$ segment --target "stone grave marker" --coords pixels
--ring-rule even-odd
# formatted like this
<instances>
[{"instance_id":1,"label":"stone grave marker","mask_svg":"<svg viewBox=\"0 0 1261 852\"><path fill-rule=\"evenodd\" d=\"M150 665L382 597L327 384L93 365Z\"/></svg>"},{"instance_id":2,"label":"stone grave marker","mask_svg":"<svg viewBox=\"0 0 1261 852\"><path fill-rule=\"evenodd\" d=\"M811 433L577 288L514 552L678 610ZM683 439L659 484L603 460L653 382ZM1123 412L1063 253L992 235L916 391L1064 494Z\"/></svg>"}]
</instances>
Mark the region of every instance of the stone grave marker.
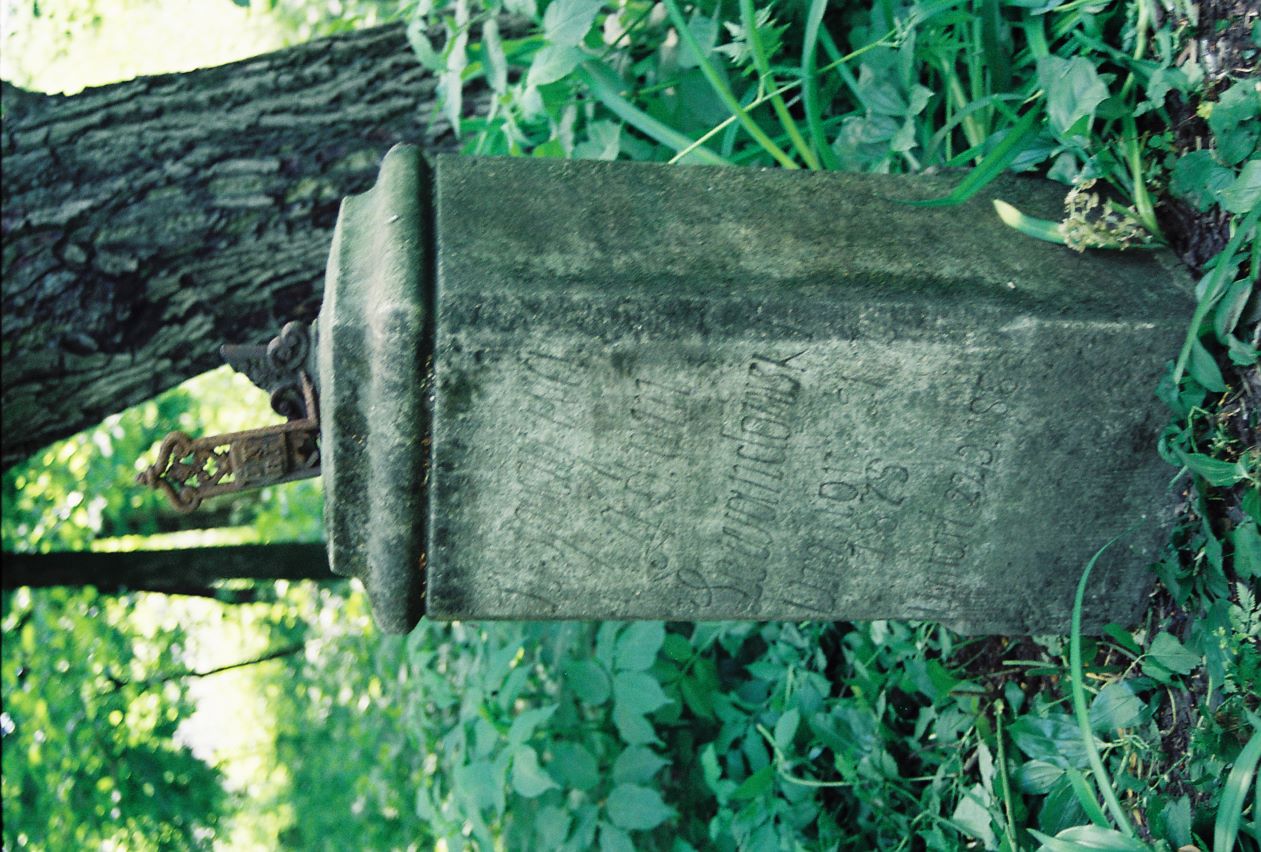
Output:
<instances>
[{"instance_id":1,"label":"stone grave marker","mask_svg":"<svg viewBox=\"0 0 1261 852\"><path fill-rule=\"evenodd\" d=\"M799 173L636 164L440 157L429 167L416 148L400 146L387 155L375 188L345 201L333 245L317 338L321 449L332 569L364 580L382 628L406 632L423 614L440 619L931 619L967 632L1064 633L1081 569L1102 544L1137 524L1096 567L1086 605L1086 629L1137 618L1148 589L1170 474L1153 449L1164 416L1153 389L1191 314L1189 287L1167 254L1150 251L1078 253L1022 236L1000 223L987 200L997 196L1035 215L1058 218L1063 186L1005 176L982 197L959 207L916 207L903 202L946 195L956 178Z\"/></svg>"}]
</instances>

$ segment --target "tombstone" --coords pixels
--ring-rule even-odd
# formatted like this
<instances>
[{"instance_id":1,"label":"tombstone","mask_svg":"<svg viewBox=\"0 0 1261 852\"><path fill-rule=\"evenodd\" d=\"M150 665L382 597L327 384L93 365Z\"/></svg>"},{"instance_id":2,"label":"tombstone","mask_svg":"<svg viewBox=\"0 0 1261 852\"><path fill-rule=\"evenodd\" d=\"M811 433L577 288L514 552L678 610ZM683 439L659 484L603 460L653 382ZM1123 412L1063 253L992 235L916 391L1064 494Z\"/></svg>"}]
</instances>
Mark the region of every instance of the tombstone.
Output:
<instances>
[{"instance_id":1,"label":"tombstone","mask_svg":"<svg viewBox=\"0 0 1261 852\"><path fill-rule=\"evenodd\" d=\"M345 200L334 238L317 334L315 374L329 555L333 571L363 580L382 629L405 633L420 619L928 619L971 633L1065 633L1082 567L1107 540L1130 530L1097 564L1086 599L1085 628L1137 619L1150 585L1170 474L1154 450L1165 417L1153 393L1158 377L1183 336L1192 305L1188 286L1167 253L1152 251L1078 253L1024 237L1002 225L984 198L956 207L918 207L904 202L946 195L956 178L802 173L616 163L438 157L431 168L413 146L390 151L373 190ZM1035 215L1059 218L1064 188L1042 181L1004 177L988 193Z\"/></svg>"}]
</instances>

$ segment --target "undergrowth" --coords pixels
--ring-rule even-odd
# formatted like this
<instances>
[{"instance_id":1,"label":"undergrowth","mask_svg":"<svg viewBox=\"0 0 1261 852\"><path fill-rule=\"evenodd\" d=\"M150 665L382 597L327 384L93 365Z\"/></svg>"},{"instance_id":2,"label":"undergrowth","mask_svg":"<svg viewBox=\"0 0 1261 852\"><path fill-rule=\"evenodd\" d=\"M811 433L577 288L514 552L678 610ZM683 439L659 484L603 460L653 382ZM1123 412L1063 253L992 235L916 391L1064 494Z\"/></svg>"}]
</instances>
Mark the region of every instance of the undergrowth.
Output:
<instances>
[{"instance_id":1,"label":"undergrowth","mask_svg":"<svg viewBox=\"0 0 1261 852\"><path fill-rule=\"evenodd\" d=\"M1099 636L964 639L933 624L886 622L863 624L424 624L406 640L367 639L356 622L305 670L303 683L352 683L375 700L370 720L323 696L322 718L340 733L328 743L294 735L291 756L308 762L301 784L318 784L321 762L343 760L349 743L374 770L344 794L408 836L454 848L667 849L1258 849L1258 802L1248 794L1260 747L1257 577L1261 575L1258 326L1261 88L1256 75L1261 22L1247 6L1147 0L1111 4L1081 0L935 0L849 4L621 0L425 0L404 9L416 54L442 81L442 107L469 154L647 160L718 165L895 172L963 171L944 205L968 200L1004 171L1036 173L1066 185L1063 221L1035 220L996 199L1015 240L1041 237L1080 251L1173 249L1197 277L1195 315L1156 392L1171 410L1170 424L1153 450L1167 459L1177 520L1144 621L1131 629L1112 624ZM299 807L292 832L307 841L339 831L335 817ZM487 110L473 113L462 96L478 80L493 92ZM311 705L291 692L295 720ZM350 661L374 659L370 680Z\"/></svg>"}]
</instances>

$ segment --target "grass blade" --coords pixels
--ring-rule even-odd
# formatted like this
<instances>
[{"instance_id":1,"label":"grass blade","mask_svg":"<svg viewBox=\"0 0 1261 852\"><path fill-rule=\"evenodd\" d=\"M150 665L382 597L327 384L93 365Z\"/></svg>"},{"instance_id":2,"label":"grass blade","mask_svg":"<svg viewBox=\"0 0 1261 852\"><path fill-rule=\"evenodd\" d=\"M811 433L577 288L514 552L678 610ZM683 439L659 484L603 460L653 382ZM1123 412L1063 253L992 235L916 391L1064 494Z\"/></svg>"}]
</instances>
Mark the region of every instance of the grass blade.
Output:
<instances>
[{"instance_id":1,"label":"grass blade","mask_svg":"<svg viewBox=\"0 0 1261 852\"><path fill-rule=\"evenodd\" d=\"M992 203L998 216L1005 224L1022 233L1038 239L1062 245L1068 245L1062 233L1059 223L1026 215L1013 206L999 199L994 199Z\"/></svg>"},{"instance_id":2,"label":"grass blade","mask_svg":"<svg viewBox=\"0 0 1261 852\"><path fill-rule=\"evenodd\" d=\"M1080 770L1070 767L1065 770L1065 772L1075 796L1087 816L1093 824L1106 828L1110 827L1107 818L1087 780Z\"/></svg>"},{"instance_id":3,"label":"grass blade","mask_svg":"<svg viewBox=\"0 0 1261 852\"><path fill-rule=\"evenodd\" d=\"M610 68L597 60L591 59L578 66L576 73L595 97L608 109L628 124L661 144L678 151L686 151L693 161L711 165L733 165L730 161L702 146L695 145L691 139L638 109L620 94L621 80Z\"/></svg>"},{"instance_id":4,"label":"grass blade","mask_svg":"<svg viewBox=\"0 0 1261 852\"><path fill-rule=\"evenodd\" d=\"M1214 836L1214 852L1229 852L1234 849L1235 840L1242 822L1246 796L1261 757L1261 730L1256 730L1237 758L1224 788L1215 821Z\"/></svg>"},{"instance_id":5,"label":"grass blade","mask_svg":"<svg viewBox=\"0 0 1261 852\"><path fill-rule=\"evenodd\" d=\"M804 106L813 147L821 161L823 167L830 170L837 170L840 166L839 160L827 140L822 123L822 112L819 102L817 73L815 60L823 14L826 10L827 0L811 0L807 16L801 70Z\"/></svg>"},{"instance_id":6,"label":"grass blade","mask_svg":"<svg viewBox=\"0 0 1261 852\"><path fill-rule=\"evenodd\" d=\"M1172 380L1175 387L1180 383L1187 366L1193 346L1199 335L1199 330L1205 318L1226 290L1229 283L1228 275L1234 268L1236 255L1245 237L1256 227L1261 216L1261 208L1248 214L1240 224L1218 257L1218 264L1213 268L1212 276L1195 310L1184 342L1174 369Z\"/></svg>"},{"instance_id":7,"label":"grass blade","mask_svg":"<svg viewBox=\"0 0 1261 852\"><path fill-rule=\"evenodd\" d=\"M1134 838L1134 831L1121 805L1109 778L1095 743L1089 717L1089 710L1085 695L1082 653L1082 615L1085 593L1090 575L1098 560L1109 547L1122 537L1123 533L1108 542L1094 554L1087 564L1077 586L1071 620L1070 656L1071 695L1073 708L1096 785L1100 788L1104 801L1121 831L1129 838Z\"/></svg>"},{"instance_id":8,"label":"grass blade","mask_svg":"<svg viewBox=\"0 0 1261 852\"><path fill-rule=\"evenodd\" d=\"M680 39L693 54L701 71L727 109L734 115L750 136L784 168L793 169L799 168L798 164L776 144L771 139L743 108L696 40L681 11L676 0L663 0Z\"/></svg>"},{"instance_id":9,"label":"grass blade","mask_svg":"<svg viewBox=\"0 0 1261 852\"><path fill-rule=\"evenodd\" d=\"M917 206L947 206L961 203L972 197L1006 169L1024 149L1037 132L1037 121L1041 113L1040 109L1031 106L1019 121L1011 127L1003 139L948 195L941 198L908 203Z\"/></svg>"},{"instance_id":10,"label":"grass blade","mask_svg":"<svg viewBox=\"0 0 1261 852\"><path fill-rule=\"evenodd\" d=\"M820 167L820 163L803 136L781 97L777 92L777 85L771 70L756 22L753 4L753 0L740 0L740 12L756 70L762 87L769 91L772 107L794 148L809 168L817 171Z\"/></svg>"}]
</instances>

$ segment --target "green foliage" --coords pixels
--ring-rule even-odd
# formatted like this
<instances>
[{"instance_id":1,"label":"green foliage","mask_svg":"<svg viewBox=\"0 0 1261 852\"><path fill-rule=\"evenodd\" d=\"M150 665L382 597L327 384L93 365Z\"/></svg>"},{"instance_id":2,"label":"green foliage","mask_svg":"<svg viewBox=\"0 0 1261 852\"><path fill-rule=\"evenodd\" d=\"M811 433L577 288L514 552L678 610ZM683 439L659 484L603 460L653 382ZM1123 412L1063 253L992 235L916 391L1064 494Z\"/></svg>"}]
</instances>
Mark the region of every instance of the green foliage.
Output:
<instances>
[{"instance_id":1,"label":"green foliage","mask_svg":"<svg viewBox=\"0 0 1261 852\"><path fill-rule=\"evenodd\" d=\"M867 4L686 5L676 0L420 0L401 7L416 56L440 78L441 110L462 136L466 153L890 171L968 167L944 205L978 195L1002 171L1033 171L1071 185L1064 222L1044 222L996 205L1019 230L1087 250L1161 240L1153 196L1230 220L1230 238L1200 280L1193 323L1158 392L1174 414L1159 451L1190 478L1190 512L1157 570L1168 596L1134 631L1111 625L1100 638L964 639L931 624L428 623L405 638L375 636L360 594L287 591L285 634L307 634L307 651L263 679L288 786L280 800L240 804L284 813L287 824L273 846L326 848L643 849L1098 849L1257 848L1256 761L1261 627L1254 580L1261 572L1261 456L1232 425L1232 390L1257 360L1258 103L1255 81L1209 80L1183 49L1190 32L1178 3L1164 6L1157 24L1151 0L1111 4L1045 0L900 0ZM154 441L153 424L208 418L186 397L146 416L126 415L5 480L5 540L27 547L86 546L95 536L154 530L155 504L115 503L132 471L96 460L91 447L131 460ZM55 803L61 777L29 758L35 727L15 715L5 739L5 829L27 799ZM284 489L289 512L252 504L226 521L252 525L277 538L318 536L318 493ZM134 845L163 842L155 811L129 801L118 817L84 819L71 838L134 837ZM28 713L132 714L140 694L124 707L49 690L43 711L6 647L4 687L27 690ZM215 793L181 802L183 839L214 830ZM1194 151L1176 138L1171 103L1196 105L1207 130ZM112 637L65 658L131 661L137 646ZM470 115L462 93L479 76L493 93L487 111ZM58 626L78 625L95 599L74 598ZM503 13L531 23L528 31L499 32ZM128 777L150 777L144 756ZM171 729L154 725L149 736L161 743ZM70 690L93 673L50 687ZM366 21L375 3L350 8Z\"/></svg>"},{"instance_id":2,"label":"green foliage","mask_svg":"<svg viewBox=\"0 0 1261 852\"><path fill-rule=\"evenodd\" d=\"M55 589L36 594L26 590L5 594L4 651L0 671L3 693L3 828L5 849L206 848L228 804L218 773L174 739L178 723L192 711L182 682L143 683L148 675L179 669L184 632L174 624L137 624L128 601L101 597L91 590Z\"/></svg>"}]
</instances>

